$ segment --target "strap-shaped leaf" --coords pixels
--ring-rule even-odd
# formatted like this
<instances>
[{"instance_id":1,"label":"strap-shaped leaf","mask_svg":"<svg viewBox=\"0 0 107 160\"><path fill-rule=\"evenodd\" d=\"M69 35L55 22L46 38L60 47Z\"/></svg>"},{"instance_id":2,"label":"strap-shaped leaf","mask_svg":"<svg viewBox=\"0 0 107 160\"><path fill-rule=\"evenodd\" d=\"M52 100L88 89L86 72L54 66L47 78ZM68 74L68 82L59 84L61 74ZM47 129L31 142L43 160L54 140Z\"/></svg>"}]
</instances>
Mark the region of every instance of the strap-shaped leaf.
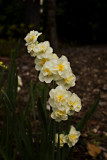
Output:
<instances>
[{"instance_id":1,"label":"strap-shaped leaf","mask_svg":"<svg viewBox=\"0 0 107 160\"><path fill-rule=\"evenodd\" d=\"M60 150L60 134L58 132L58 138L57 151L56 160L61 160L61 156L60 153L61 155Z\"/></svg>"},{"instance_id":2,"label":"strap-shaped leaf","mask_svg":"<svg viewBox=\"0 0 107 160\"><path fill-rule=\"evenodd\" d=\"M92 106L89 110L85 115L81 121L77 124L76 129L80 131L83 129L87 122L91 117L95 111L99 103L100 97L100 93L99 93L96 100Z\"/></svg>"},{"instance_id":3,"label":"strap-shaped leaf","mask_svg":"<svg viewBox=\"0 0 107 160\"><path fill-rule=\"evenodd\" d=\"M4 78L5 69L3 67L0 75L0 90L2 86L3 76Z\"/></svg>"},{"instance_id":4,"label":"strap-shaped leaf","mask_svg":"<svg viewBox=\"0 0 107 160\"><path fill-rule=\"evenodd\" d=\"M46 108L47 98L48 92L48 88L47 84L44 84L43 90L42 93L42 97L43 109L46 117L47 114L47 110Z\"/></svg>"},{"instance_id":5,"label":"strap-shaped leaf","mask_svg":"<svg viewBox=\"0 0 107 160\"><path fill-rule=\"evenodd\" d=\"M30 94L31 102L31 106L33 109L33 113L35 124L36 122L36 115L35 110L36 112L35 108L35 104L34 93L34 86L32 82L30 84Z\"/></svg>"},{"instance_id":6,"label":"strap-shaped leaf","mask_svg":"<svg viewBox=\"0 0 107 160\"><path fill-rule=\"evenodd\" d=\"M39 116L43 129L44 132L47 137L47 127L46 118L43 108L43 104L41 98L43 97L39 97L38 100L37 104Z\"/></svg>"}]
</instances>

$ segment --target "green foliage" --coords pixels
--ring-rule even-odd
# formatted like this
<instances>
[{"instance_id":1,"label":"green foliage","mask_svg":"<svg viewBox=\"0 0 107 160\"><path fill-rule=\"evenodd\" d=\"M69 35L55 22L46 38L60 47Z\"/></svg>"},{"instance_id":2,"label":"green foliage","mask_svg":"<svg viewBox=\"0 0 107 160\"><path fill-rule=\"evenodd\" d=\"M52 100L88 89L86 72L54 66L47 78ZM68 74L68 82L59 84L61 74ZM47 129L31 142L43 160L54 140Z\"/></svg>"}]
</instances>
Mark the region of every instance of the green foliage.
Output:
<instances>
[{"instance_id":1,"label":"green foliage","mask_svg":"<svg viewBox=\"0 0 107 160\"><path fill-rule=\"evenodd\" d=\"M79 123L76 128L77 128L77 130L81 131L84 127L89 119L90 119L92 115L95 111L99 103L100 98L100 94L99 92L97 99L96 100L90 109L85 115L81 121Z\"/></svg>"}]
</instances>

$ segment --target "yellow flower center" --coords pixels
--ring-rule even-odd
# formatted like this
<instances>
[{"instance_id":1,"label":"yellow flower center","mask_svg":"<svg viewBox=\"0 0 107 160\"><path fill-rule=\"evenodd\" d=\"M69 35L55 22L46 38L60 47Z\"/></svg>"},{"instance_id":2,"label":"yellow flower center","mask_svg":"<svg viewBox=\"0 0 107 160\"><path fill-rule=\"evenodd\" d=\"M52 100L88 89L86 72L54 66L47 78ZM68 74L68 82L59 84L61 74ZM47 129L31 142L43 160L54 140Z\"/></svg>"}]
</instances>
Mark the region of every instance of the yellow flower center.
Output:
<instances>
[{"instance_id":1,"label":"yellow flower center","mask_svg":"<svg viewBox=\"0 0 107 160\"><path fill-rule=\"evenodd\" d=\"M60 139L60 143L63 143L63 140L61 136Z\"/></svg>"},{"instance_id":2,"label":"yellow flower center","mask_svg":"<svg viewBox=\"0 0 107 160\"><path fill-rule=\"evenodd\" d=\"M58 66L59 71L63 71L64 70L64 66L61 62Z\"/></svg>"},{"instance_id":3,"label":"yellow flower center","mask_svg":"<svg viewBox=\"0 0 107 160\"><path fill-rule=\"evenodd\" d=\"M70 109L73 109L73 102L71 101L69 101L70 107Z\"/></svg>"},{"instance_id":4,"label":"yellow flower center","mask_svg":"<svg viewBox=\"0 0 107 160\"><path fill-rule=\"evenodd\" d=\"M63 116L67 113L64 111L59 110L56 112L56 116L59 117Z\"/></svg>"},{"instance_id":5,"label":"yellow flower center","mask_svg":"<svg viewBox=\"0 0 107 160\"><path fill-rule=\"evenodd\" d=\"M73 109L73 105L71 105L70 107L71 111Z\"/></svg>"},{"instance_id":6,"label":"yellow flower center","mask_svg":"<svg viewBox=\"0 0 107 160\"><path fill-rule=\"evenodd\" d=\"M78 137L74 134L70 134L68 137L71 142L73 140Z\"/></svg>"},{"instance_id":7,"label":"yellow flower center","mask_svg":"<svg viewBox=\"0 0 107 160\"><path fill-rule=\"evenodd\" d=\"M65 79L65 83L69 83L72 78L71 76Z\"/></svg>"},{"instance_id":8,"label":"yellow flower center","mask_svg":"<svg viewBox=\"0 0 107 160\"><path fill-rule=\"evenodd\" d=\"M35 36L33 34L32 37L31 36L30 41L34 41L33 40Z\"/></svg>"},{"instance_id":9,"label":"yellow flower center","mask_svg":"<svg viewBox=\"0 0 107 160\"><path fill-rule=\"evenodd\" d=\"M57 97L59 102L62 101L63 98L63 102L64 101L63 97L66 95L59 95L58 93Z\"/></svg>"},{"instance_id":10,"label":"yellow flower center","mask_svg":"<svg viewBox=\"0 0 107 160\"><path fill-rule=\"evenodd\" d=\"M72 108L75 107L80 108L80 106L78 106L78 101L73 101L75 102L69 101L70 106L71 104L70 109L74 109Z\"/></svg>"},{"instance_id":11,"label":"yellow flower center","mask_svg":"<svg viewBox=\"0 0 107 160\"><path fill-rule=\"evenodd\" d=\"M43 72L47 72L48 76L52 75L51 74L50 70L47 68L43 70L45 71Z\"/></svg>"},{"instance_id":12,"label":"yellow flower center","mask_svg":"<svg viewBox=\"0 0 107 160\"><path fill-rule=\"evenodd\" d=\"M41 45L42 50L44 53L46 49L44 45Z\"/></svg>"},{"instance_id":13,"label":"yellow flower center","mask_svg":"<svg viewBox=\"0 0 107 160\"><path fill-rule=\"evenodd\" d=\"M43 66L47 60L48 61L50 60L47 58L41 60L41 65Z\"/></svg>"}]
</instances>

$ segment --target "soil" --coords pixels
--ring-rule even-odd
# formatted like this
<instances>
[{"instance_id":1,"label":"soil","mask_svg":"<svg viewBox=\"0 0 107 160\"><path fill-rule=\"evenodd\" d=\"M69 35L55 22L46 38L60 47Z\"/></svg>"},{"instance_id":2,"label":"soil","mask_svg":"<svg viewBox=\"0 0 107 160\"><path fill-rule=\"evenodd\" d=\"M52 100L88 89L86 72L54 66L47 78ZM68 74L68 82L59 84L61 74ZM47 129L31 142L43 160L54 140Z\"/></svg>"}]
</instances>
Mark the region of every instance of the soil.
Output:
<instances>
[{"instance_id":1,"label":"soil","mask_svg":"<svg viewBox=\"0 0 107 160\"><path fill-rule=\"evenodd\" d=\"M85 128L81 133L81 137L78 143L75 147L75 149L73 153L73 160L89 160L93 159L98 160L106 160L107 158L107 104L107 46L105 45L100 45L98 46L92 46L72 47L68 47L64 49L60 50L60 54L58 54L59 56L63 55L67 56L70 62L73 73L76 75L76 79L77 79L75 87L71 88L71 91L76 93L82 100L82 108L80 112L75 114L72 120L72 124L75 124L75 121L79 121L85 114L94 102L99 92L100 92L101 96L99 104L96 110L96 111L92 117L88 122ZM17 58L18 73L22 78L23 82L23 86L21 91L20 94L23 98L23 102L26 102L28 98L28 90L27 90L30 80L35 80L37 77L37 73L35 69L34 60L34 58L31 58L27 51L24 54ZM90 155L89 151L87 148L87 143L89 143L93 144L98 147L101 151L100 153L95 156ZM6 58L0 58L4 63L5 65L9 63L10 59L5 57Z\"/></svg>"}]
</instances>

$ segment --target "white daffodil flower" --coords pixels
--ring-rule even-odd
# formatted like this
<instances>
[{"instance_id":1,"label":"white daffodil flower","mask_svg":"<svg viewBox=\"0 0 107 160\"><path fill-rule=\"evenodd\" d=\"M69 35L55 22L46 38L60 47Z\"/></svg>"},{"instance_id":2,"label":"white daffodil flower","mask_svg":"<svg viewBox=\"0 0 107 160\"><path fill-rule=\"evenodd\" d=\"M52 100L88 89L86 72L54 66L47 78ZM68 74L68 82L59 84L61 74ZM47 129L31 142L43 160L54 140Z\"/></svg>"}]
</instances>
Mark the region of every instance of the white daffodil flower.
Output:
<instances>
[{"instance_id":1,"label":"white daffodil flower","mask_svg":"<svg viewBox=\"0 0 107 160\"><path fill-rule=\"evenodd\" d=\"M47 65L48 62L46 62L43 66L40 72L39 76L39 80L42 82L50 83L53 79L53 77L52 70L53 68L50 63L50 65Z\"/></svg>"},{"instance_id":2,"label":"white daffodil flower","mask_svg":"<svg viewBox=\"0 0 107 160\"><path fill-rule=\"evenodd\" d=\"M53 52L53 50L50 46L50 43L47 41L43 42L42 42L36 45L33 50L35 53L36 56L38 56L36 57L40 59L45 58L46 54L49 54Z\"/></svg>"},{"instance_id":3,"label":"white daffodil flower","mask_svg":"<svg viewBox=\"0 0 107 160\"><path fill-rule=\"evenodd\" d=\"M66 56L61 56L61 58L59 58L55 66L54 65L55 68L58 73L56 74L59 74L60 77L63 77L65 75L66 71L70 71L71 70L70 66L70 62L69 64L68 60Z\"/></svg>"},{"instance_id":4,"label":"white daffodil flower","mask_svg":"<svg viewBox=\"0 0 107 160\"><path fill-rule=\"evenodd\" d=\"M56 60L57 62L57 59L52 59L52 60L45 62L45 63L42 68L39 75L39 79L42 83L43 82L49 83L56 78L58 77L56 76L55 78L56 69L55 71L54 64Z\"/></svg>"},{"instance_id":5,"label":"white daffodil flower","mask_svg":"<svg viewBox=\"0 0 107 160\"><path fill-rule=\"evenodd\" d=\"M69 133L66 138L68 146L71 147L75 145L78 141L80 134L80 132L78 130L77 132L74 126L71 126L70 132Z\"/></svg>"},{"instance_id":6,"label":"white daffodil flower","mask_svg":"<svg viewBox=\"0 0 107 160\"><path fill-rule=\"evenodd\" d=\"M71 92L66 90L66 89L61 86L57 86L55 89L51 89L49 93L50 97L49 100L49 104L50 104L52 108L56 108L62 110L62 111L66 109L67 113L68 111L68 107L69 109L68 104L68 100L71 95Z\"/></svg>"},{"instance_id":7,"label":"white daffodil flower","mask_svg":"<svg viewBox=\"0 0 107 160\"><path fill-rule=\"evenodd\" d=\"M38 44L38 42L34 42L36 43L33 43L27 46L28 54L29 52L31 56L33 57L37 56L36 55L34 51L34 47Z\"/></svg>"},{"instance_id":8,"label":"white daffodil flower","mask_svg":"<svg viewBox=\"0 0 107 160\"><path fill-rule=\"evenodd\" d=\"M34 31L30 31L24 39L26 42L26 46L36 42L38 37L43 33L40 33L37 31L32 30Z\"/></svg>"},{"instance_id":9,"label":"white daffodil flower","mask_svg":"<svg viewBox=\"0 0 107 160\"><path fill-rule=\"evenodd\" d=\"M36 64L35 69L39 71L41 70L41 69L47 61L50 61L52 59L58 59L58 56L55 54L51 53L49 54L45 54L45 57L41 59L35 58L34 63Z\"/></svg>"},{"instance_id":10,"label":"white daffodil flower","mask_svg":"<svg viewBox=\"0 0 107 160\"><path fill-rule=\"evenodd\" d=\"M69 89L71 87L75 86L76 77L75 76L72 72L73 71L66 71L64 75L62 75L62 79L56 81L56 84L63 86L67 89Z\"/></svg>"},{"instance_id":11,"label":"white daffodil flower","mask_svg":"<svg viewBox=\"0 0 107 160\"><path fill-rule=\"evenodd\" d=\"M68 114L70 115L73 111L79 112L80 111L82 106L81 104L81 100L74 92L69 99L68 102L70 109Z\"/></svg>"},{"instance_id":12,"label":"white daffodil flower","mask_svg":"<svg viewBox=\"0 0 107 160\"><path fill-rule=\"evenodd\" d=\"M66 136L64 134L60 134L59 137L59 141L60 147L63 147L66 142ZM58 141L58 134L55 135L55 141L57 147Z\"/></svg>"},{"instance_id":13,"label":"white daffodil flower","mask_svg":"<svg viewBox=\"0 0 107 160\"><path fill-rule=\"evenodd\" d=\"M68 116L66 110L64 110L54 109L52 113L51 114L51 118L58 122L59 122L63 120L67 120L68 118Z\"/></svg>"},{"instance_id":14,"label":"white daffodil flower","mask_svg":"<svg viewBox=\"0 0 107 160\"><path fill-rule=\"evenodd\" d=\"M18 78L18 84L17 91L19 92L20 91L23 84L22 82L22 78L20 76L16 77Z\"/></svg>"}]
</instances>

